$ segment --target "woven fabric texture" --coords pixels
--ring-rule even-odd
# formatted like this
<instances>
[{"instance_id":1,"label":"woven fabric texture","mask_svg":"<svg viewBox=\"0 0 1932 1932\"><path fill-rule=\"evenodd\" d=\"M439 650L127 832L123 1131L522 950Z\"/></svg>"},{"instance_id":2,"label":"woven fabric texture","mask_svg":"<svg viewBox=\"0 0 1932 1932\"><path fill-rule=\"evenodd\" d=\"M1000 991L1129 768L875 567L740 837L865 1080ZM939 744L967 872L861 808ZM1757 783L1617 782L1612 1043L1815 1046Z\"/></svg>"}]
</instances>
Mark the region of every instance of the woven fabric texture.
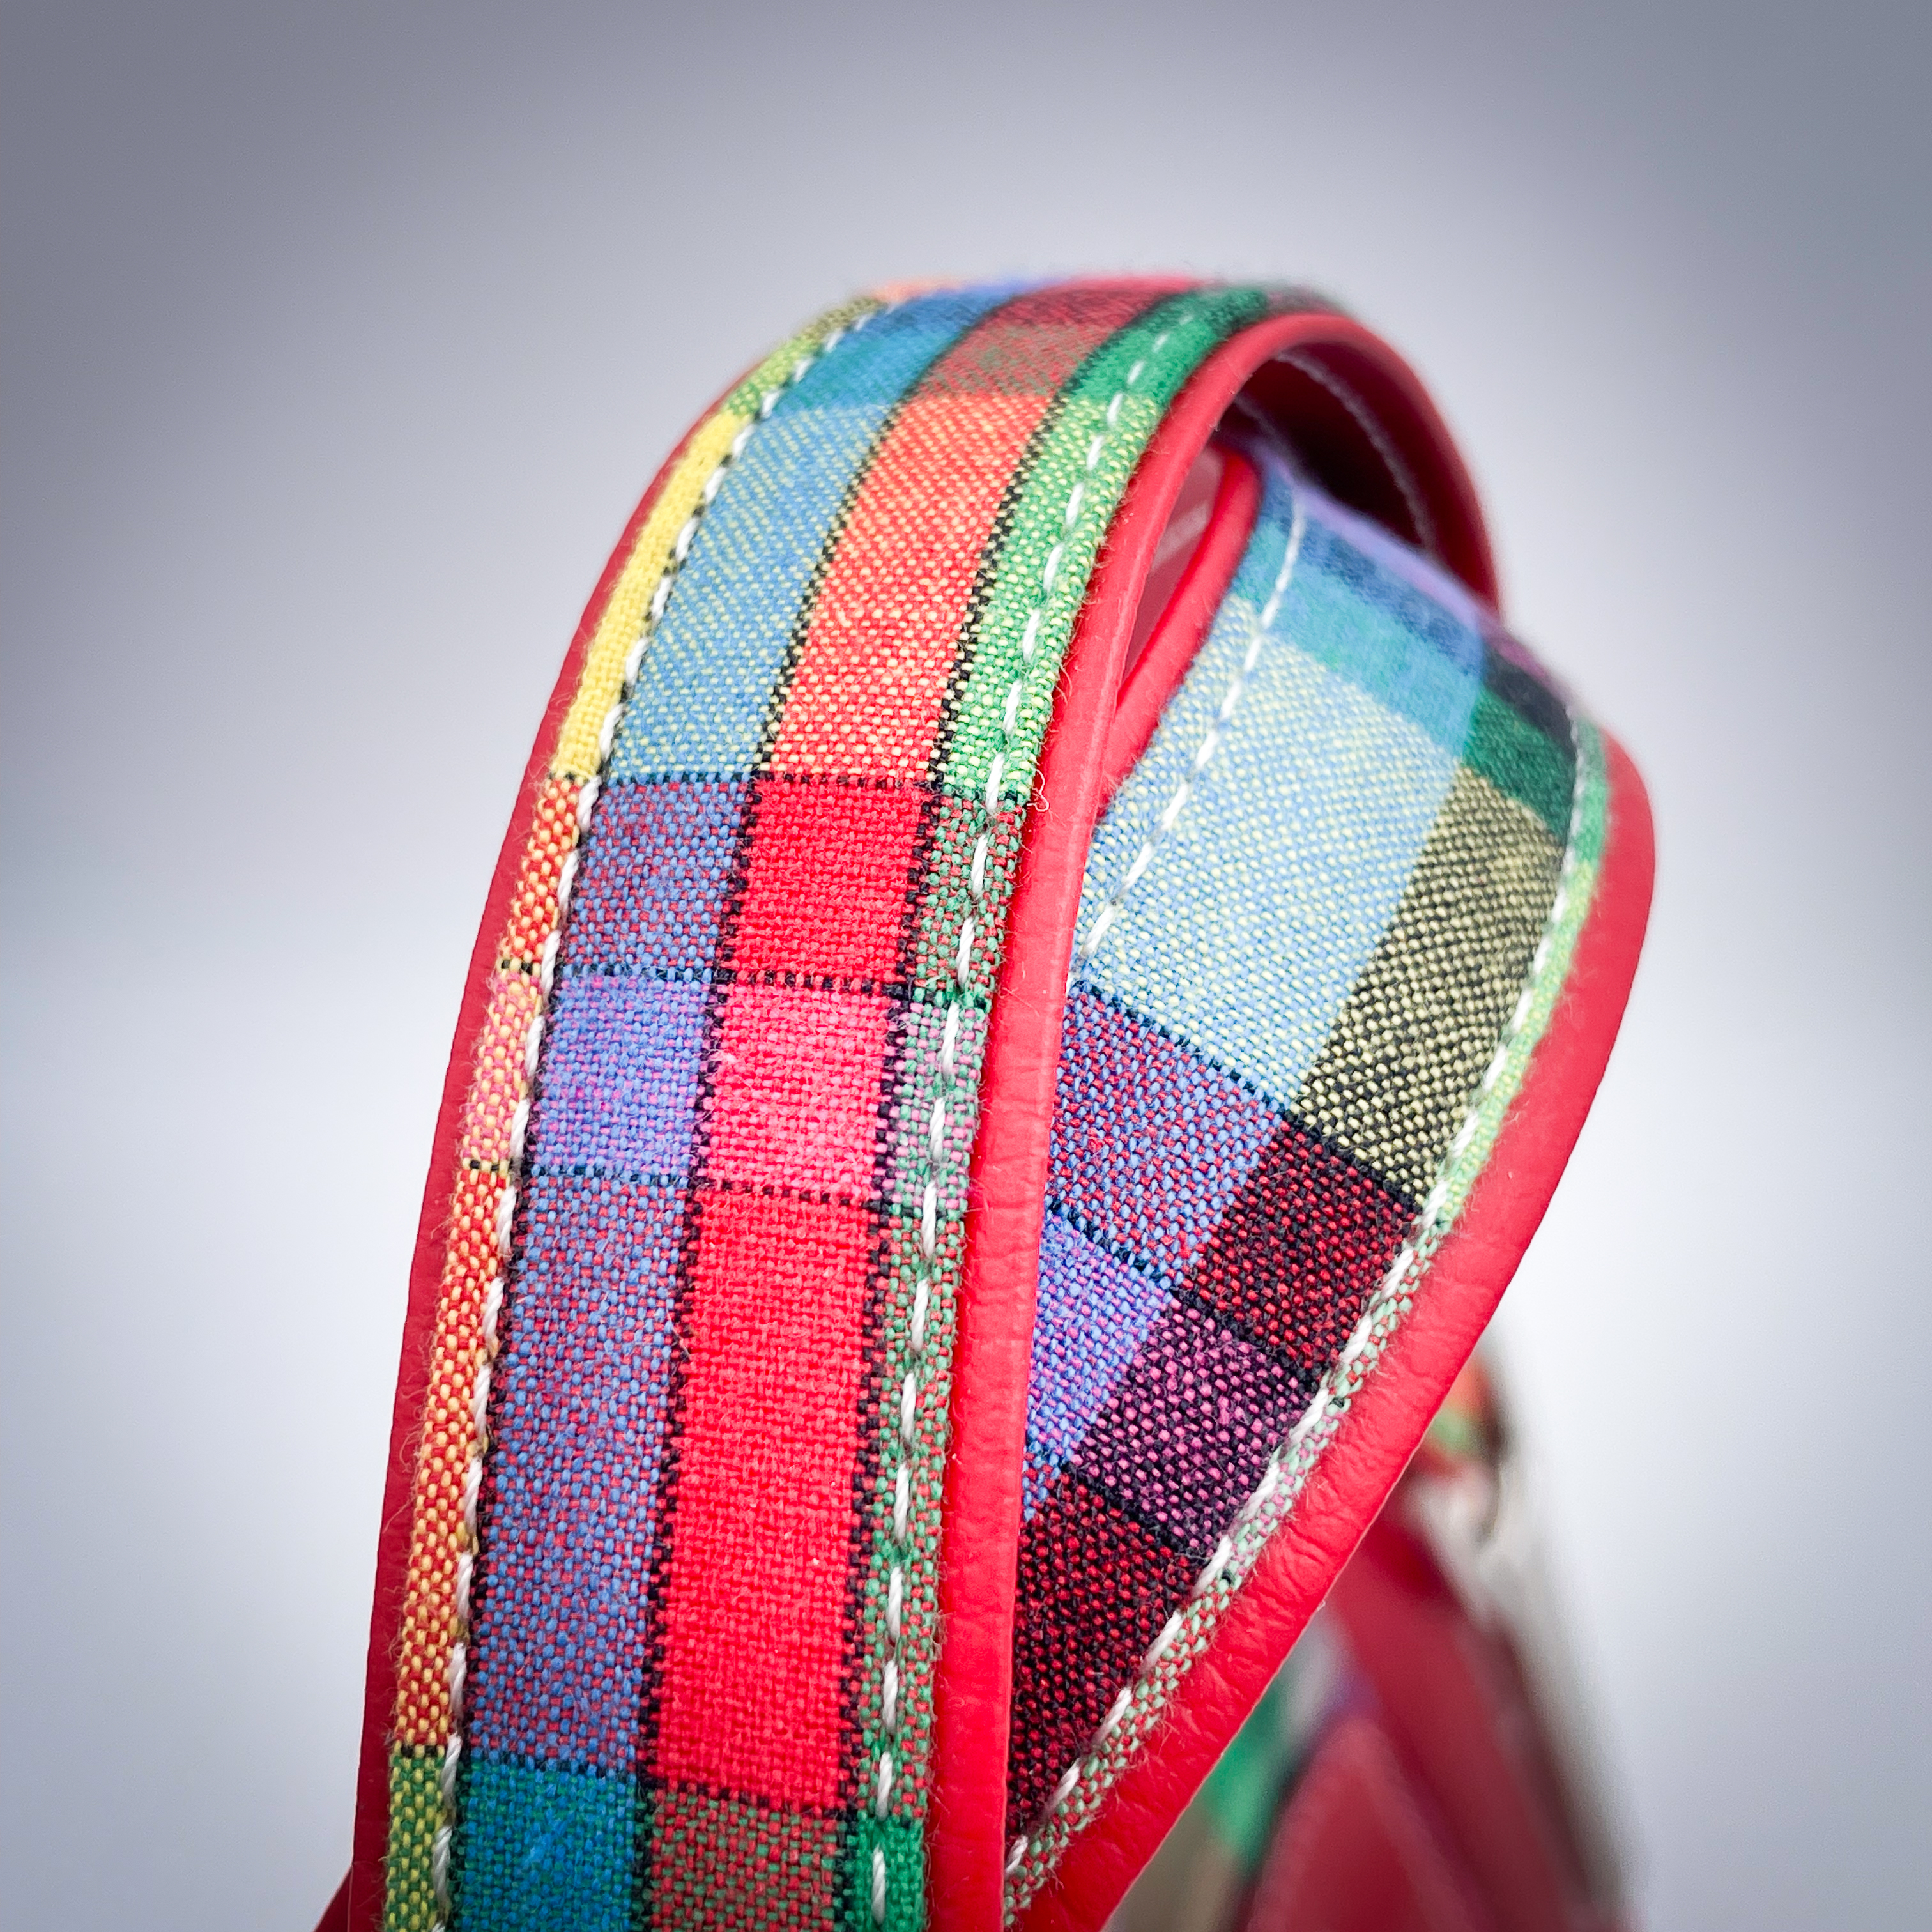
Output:
<instances>
[{"instance_id":1,"label":"woven fabric texture","mask_svg":"<svg viewBox=\"0 0 1932 1932\"><path fill-rule=\"evenodd\" d=\"M1146 1659L1171 1618L1217 1580L1259 1490L1281 1479L1281 1451L1384 1286L1402 1292L1417 1246L1452 1218L1456 1173L1533 1019L1540 979L1562 967L1550 926L1576 910L1582 826L1601 813L1594 760L1563 705L1528 658L1450 579L1258 452L1265 484L1258 521L1210 633L1095 835L1084 884L1076 966L1064 1024L1030 1378L1009 1800L1016 1878L1029 1889L1058 1838L1056 1798L1100 1781L1108 1715L1127 1697L1144 1725L1159 1698Z\"/></svg>"},{"instance_id":2,"label":"woven fabric texture","mask_svg":"<svg viewBox=\"0 0 1932 1932\"><path fill-rule=\"evenodd\" d=\"M384 1927L400 1932L922 1924L947 1420L981 1065L1024 828L1058 680L1097 555L1138 459L1188 376L1228 337L1291 302L1267 290L1137 280L944 290L848 304L777 350L692 432L622 560L546 766L470 1082L418 1448L390 1745ZM1563 979L1602 830L1600 760L1539 671L1450 581L1310 489L1265 452L1263 512L1210 635L1093 844L1063 1046L1028 1416L1010 1800L1010 1904L1024 1904L1133 1750L1359 1384L1468 1189Z\"/></svg>"}]
</instances>

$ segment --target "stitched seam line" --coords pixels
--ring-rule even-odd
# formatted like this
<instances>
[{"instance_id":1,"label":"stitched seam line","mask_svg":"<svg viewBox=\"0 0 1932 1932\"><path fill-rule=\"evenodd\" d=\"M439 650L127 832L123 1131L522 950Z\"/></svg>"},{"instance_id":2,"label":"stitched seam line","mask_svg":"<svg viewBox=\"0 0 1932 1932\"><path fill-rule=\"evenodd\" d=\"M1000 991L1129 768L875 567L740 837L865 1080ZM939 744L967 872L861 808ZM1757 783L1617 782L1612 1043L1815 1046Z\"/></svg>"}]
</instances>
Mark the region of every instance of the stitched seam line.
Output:
<instances>
[{"instance_id":1,"label":"stitched seam line","mask_svg":"<svg viewBox=\"0 0 1932 1932\"><path fill-rule=\"evenodd\" d=\"M1091 961L1123 910L1127 897L1144 878L1226 736L1260 659L1264 645L1270 639L1302 546L1306 518L1297 495L1284 559L1267 600L1254 626L1248 646L1190 764L1189 770L1174 790L1119 883L1102 906L1076 952L1075 973Z\"/></svg>"},{"instance_id":2,"label":"stitched seam line","mask_svg":"<svg viewBox=\"0 0 1932 1932\"><path fill-rule=\"evenodd\" d=\"M1098 1768L1100 1756L1138 1705L1150 1717L1160 1701L1153 1675L1182 1633L1190 1611L1213 1594L1225 1601L1244 1580L1268 1540L1281 1524L1411 1304L1414 1291L1450 1222L1450 1190L1454 1168L1479 1131L1482 1114L1532 1014L1574 886L1589 765L1574 718L1570 730L1575 764L1571 811L1558 884L1516 1001L1400 1250L1363 1311L1347 1342L1324 1373L1308 1406L1270 1456L1255 1489L1238 1510L1182 1604L1171 1614L1151 1643L1134 1678L1121 1688L1084 1750L1064 1772L1028 1832L1012 1840L1007 1856L1006 1912L1010 1920L1022 1902L1015 1880L1030 1858L1038 1868L1026 1874L1028 1897L1044 1875L1048 1836L1080 1783ZM1212 1624L1192 1646L1196 1656L1211 1639Z\"/></svg>"},{"instance_id":3,"label":"stitched seam line","mask_svg":"<svg viewBox=\"0 0 1932 1932\"><path fill-rule=\"evenodd\" d=\"M705 478L698 502L673 542L636 639L624 660L620 688L599 729L597 770L578 791L572 847L562 862L556 886L556 910L537 968L540 1004L527 1031L517 1106L511 1119L507 1182L498 1206L495 1228L496 1265L482 1301L482 1352L471 1402L472 1435L463 1486L454 1614L454 1635L448 1667L451 1729L438 1778L442 1816L431 1846L431 1874L435 1906L433 1932L446 1932L451 1911L450 1865L458 1815L458 1776L464 1746L464 1700L467 1676L472 1592L480 1546L476 1509L488 1446L488 1414L494 1367L499 1352L500 1316L513 1255L515 1212L525 1172L526 1138L535 1098L561 936L584 841L638 676L706 512L759 425L771 415L787 388L798 383L813 365L884 310L874 310L827 334L818 347L802 355L782 380L760 393L757 418L743 425Z\"/></svg>"},{"instance_id":4,"label":"stitched seam line","mask_svg":"<svg viewBox=\"0 0 1932 1932\"><path fill-rule=\"evenodd\" d=\"M938 1188L945 1153L950 1102L970 1108L976 1097L958 1078L957 1052L962 1017L971 998L970 968L979 921L991 923L985 896L992 827L997 814L1011 739L1034 674L1040 632L1065 555L1066 544L1086 508L1089 483L1115 430L1127 398L1178 332L1195 318L1196 310L1184 308L1152 339L1145 356L1132 364L1105 410L1106 429L1090 437L1083 467L1064 506L1060 532L1042 562L1040 584L1020 640L1022 668L1005 698L997 743L976 808L976 827L968 881L970 908L962 922L938 1059L940 1080L931 1115L917 1235L920 1252L910 1336L914 1360L902 1383L898 1416L900 1456L892 1480L892 1540L896 1546L888 1580L885 1621L892 1651L881 1670L880 1708L888 1738L898 1734L899 1690L904 1669L906 1562L917 1409L922 1388L919 1373L937 1254ZM879 1752L870 1780L873 1816L881 1822L887 1814L896 1772L892 1745L888 1742ZM883 1847L874 1846L870 1862L869 1907L874 1925L885 1925L890 1904L890 1872ZM944 1448L934 1475L943 1478Z\"/></svg>"}]
</instances>

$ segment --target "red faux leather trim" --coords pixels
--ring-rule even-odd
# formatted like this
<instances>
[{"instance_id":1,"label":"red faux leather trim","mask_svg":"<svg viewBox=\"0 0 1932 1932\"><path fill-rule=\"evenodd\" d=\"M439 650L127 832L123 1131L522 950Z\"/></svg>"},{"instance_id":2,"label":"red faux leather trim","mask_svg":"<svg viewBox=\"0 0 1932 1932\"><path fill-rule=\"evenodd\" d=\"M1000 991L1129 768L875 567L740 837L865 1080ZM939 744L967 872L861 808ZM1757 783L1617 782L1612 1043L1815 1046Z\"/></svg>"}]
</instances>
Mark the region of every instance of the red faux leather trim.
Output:
<instances>
[{"instance_id":1,"label":"red faux leather trim","mask_svg":"<svg viewBox=\"0 0 1932 1932\"><path fill-rule=\"evenodd\" d=\"M1354 476L1346 439L1353 424L1326 391L1275 358L1296 351L1333 368L1370 408L1425 504L1438 552L1479 596L1492 596L1495 576L1474 490L1438 416L1408 367L1359 323L1329 313L1276 316L1238 333L1203 363L1172 406L1139 464L1112 528L1078 620L1045 747L1010 916L1006 958L991 1017L974 1165L945 1495L939 1598L945 1640L938 1666L932 1807L928 1828L928 1906L934 1932L981 1932L1001 1922L1012 1642L1024 1424L1040 1240L1062 1015L1085 857L1104 796L1105 752L1135 618L1157 543L1194 460L1243 390L1298 435L1310 412L1325 444L1316 466L1340 495L1360 502L1387 482L1372 453ZM1366 1528L1395 1472L1354 1521L1349 1543ZM1159 1832L1137 1850L1129 1876L1151 1851ZM1186 667L1184 658L1169 663L1170 691Z\"/></svg>"},{"instance_id":2,"label":"red faux leather trim","mask_svg":"<svg viewBox=\"0 0 1932 1932\"><path fill-rule=\"evenodd\" d=\"M1180 1684L1157 1745L1133 1761L1019 1921L1024 1932L1089 1932L1102 1924L1233 1736L1377 1514L1494 1310L1546 1207L1598 1088L1621 1022L1647 922L1654 864L1652 821L1643 784L1622 748L1606 737L1610 824L1595 898L1578 943L1568 984L1486 1167L1403 1324L1282 1529L1272 1540L1222 1621L1214 1646Z\"/></svg>"},{"instance_id":3,"label":"red faux leather trim","mask_svg":"<svg viewBox=\"0 0 1932 1932\"><path fill-rule=\"evenodd\" d=\"M1226 594L1256 522L1262 494L1259 472L1240 450L1223 446L1226 459L1204 532L1136 662L1128 668L1118 694L1103 752L1101 778L1102 811L1144 752L1167 701L1185 675Z\"/></svg>"},{"instance_id":4,"label":"red faux leather trim","mask_svg":"<svg viewBox=\"0 0 1932 1932\"><path fill-rule=\"evenodd\" d=\"M350 1868L317 1932L377 1932L383 1904L383 1867L388 1829L388 1738L396 1697L396 1661L412 1528L410 1501L442 1270L461 1120L494 966L541 788L590 643L619 575L663 486L690 442L688 433L660 468L626 526L585 608L542 716L494 872L468 969L440 1103L410 1270L378 1545Z\"/></svg>"}]
</instances>

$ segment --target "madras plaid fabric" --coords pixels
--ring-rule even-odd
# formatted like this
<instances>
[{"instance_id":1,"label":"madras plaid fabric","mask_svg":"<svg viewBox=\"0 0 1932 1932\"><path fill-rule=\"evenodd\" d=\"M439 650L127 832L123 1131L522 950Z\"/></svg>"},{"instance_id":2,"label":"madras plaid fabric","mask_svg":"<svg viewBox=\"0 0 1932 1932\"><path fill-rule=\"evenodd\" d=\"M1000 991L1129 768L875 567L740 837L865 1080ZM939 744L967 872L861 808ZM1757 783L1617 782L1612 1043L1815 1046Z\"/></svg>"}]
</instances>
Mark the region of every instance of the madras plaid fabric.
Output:
<instances>
[{"instance_id":1,"label":"madras plaid fabric","mask_svg":"<svg viewBox=\"0 0 1932 1932\"><path fill-rule=\"evenodd\" d=\"M694 432L620 574L550 762L471 1090L422 1439L392 1755L385 1924L400 1928L920 1923L942 1452L976 1074L1023 819L1058 674L1096 549L1148 436L1201 357L1270 302L1262 292L1140 283L939 292L835 313L770 359Z\"/></svg>"},{"instance_id":2,"label":"madras plaid fabric","mask_svg":"<svg viewBox=\"0 0 1932 1932\"><path fill-rule=\"evenodd\" d=\"M912 1927L924 1922L944 1454L980 1069L1025 822L1058 680L1097 554L1146 445L1189 376L1230 334L1289 302L1264 290L1139 281L934 291L834 310L762 364L692 434L622 558L546 768L470 1082L416 1468L389 1750L386 1928ZM1529 662L1452 585L1265 455L1263 513L1210 638L1093 844L1065 1031L1029 1414L1011 1780L1009 1904L1022 1906L1136 1749L1360 1383L1474 1179L1564 976L1603 830L1599 755Z\"/></svg>"},{"instance_id":3,"label":"madras plaid fabric","mask_svg":"<svg viewBox=\"0 0 1932 1932\"><path fill-rule=\"evenodd\" d=\"M1573 721L1541 673L1450 578L1312 489L1264 452L1262 514L1210 634L1094 837L1084 882L1077 964L1064 1024L1030 1379L1009 1796L1015 1897L1024 1900L1120 1760L1119 1732L1144 1734L1156 1719L1177 1636L1204 1642L1216 1600L1284 1486L1287 1447L1357 1334L1387 1330L1480 1163L1564 958L1601 836L1602 780L1594 734Z\"/></svg>"}]
</instances>

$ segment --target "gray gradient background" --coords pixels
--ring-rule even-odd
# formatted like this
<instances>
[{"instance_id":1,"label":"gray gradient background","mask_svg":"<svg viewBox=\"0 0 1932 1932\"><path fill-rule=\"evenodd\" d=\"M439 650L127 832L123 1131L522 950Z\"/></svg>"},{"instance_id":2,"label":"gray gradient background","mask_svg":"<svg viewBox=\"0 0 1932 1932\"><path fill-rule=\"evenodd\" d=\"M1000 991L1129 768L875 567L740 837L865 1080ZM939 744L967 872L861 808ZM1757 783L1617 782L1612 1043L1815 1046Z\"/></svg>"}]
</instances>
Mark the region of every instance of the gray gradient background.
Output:
<instances>
[{"instance_id":1,"label":"gray gradient background","mask_svg":"<svg viewBox=\"0 0 1932 1932\"><path fill-rule=\"evenodd\" d=\"M1656 1928L1921 1927L1932 1923L1932 1512L1926 1499L1928 668L1932 32L1924 8L1477 6L748 8L69 4L4 13L4 1601L0 1601L1 1902L15 1927L307 1928L345 1858L374 1537L406 1264L458 989L505 813L560 652L628 505L694 408L762 348L830 298L886 277L1156 265L1316 279L1393 335L1433 382L1487 493L1515 616L1631 746L1653 788L1663 855L1652 944L1602 1100L1504 1318L1605 1733L1628 1786L1646 1911Z\"/></svg>"}]
</instances>

